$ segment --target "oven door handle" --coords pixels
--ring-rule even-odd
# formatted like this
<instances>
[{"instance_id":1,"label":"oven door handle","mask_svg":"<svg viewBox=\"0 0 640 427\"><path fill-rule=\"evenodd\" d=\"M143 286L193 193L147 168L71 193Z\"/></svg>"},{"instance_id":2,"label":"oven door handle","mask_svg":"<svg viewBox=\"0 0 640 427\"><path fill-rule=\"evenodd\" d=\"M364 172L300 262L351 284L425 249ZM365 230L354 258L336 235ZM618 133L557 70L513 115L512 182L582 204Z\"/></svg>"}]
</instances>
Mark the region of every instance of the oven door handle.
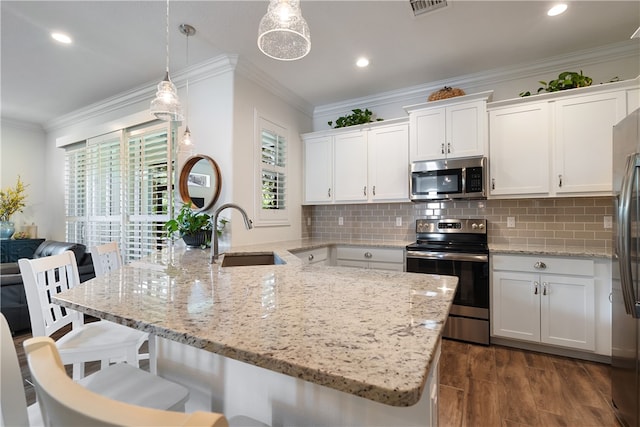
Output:
<instances>
[{"instance_id":1,"label":"oven door handle","mask_svg":"<svg viewBox=\"0 0 640 427\"><path fill-rule=\"evenodd\" d=\"M475 254L453 253L440 252L424 251L407 251L406 255L407 259L411 258L416 259L448 260L453 261L487 262L488 262L488 254Z\"/></svg>"}]
</instances>

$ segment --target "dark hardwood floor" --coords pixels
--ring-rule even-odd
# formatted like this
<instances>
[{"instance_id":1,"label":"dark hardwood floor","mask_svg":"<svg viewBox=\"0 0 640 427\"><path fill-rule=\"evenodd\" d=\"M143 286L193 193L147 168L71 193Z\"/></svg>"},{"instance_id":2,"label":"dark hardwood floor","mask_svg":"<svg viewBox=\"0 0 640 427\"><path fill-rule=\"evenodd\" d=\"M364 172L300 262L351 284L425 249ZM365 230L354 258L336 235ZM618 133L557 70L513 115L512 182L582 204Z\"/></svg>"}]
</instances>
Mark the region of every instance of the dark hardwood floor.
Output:
<instances>
[{"instance_id":1,"label":"dark hardwood floor","mask_svg":"<svg viewBox=\"0 0 640 427\"><path fill-rule=\"evenodd\" d=\"M468 427L567 426L586 427L619 426L610 404L611 388L608 365L499 346L484 347L447 340L443 340L440 371L439 422L442 427ZM35 402L35 392L29 383L30 379L22 344L31 334L27 333L15 336L14 340L25 384L25 390L28 404ZM88 374L100 366L96 363L86 365Z\"/></svg>"},{"instance_id":2,"label":"dark hardwood floor","mask_svg":"<svg viewBox=\"0 0 640 427\"><path fill-rule=\"evenodd\" d=\"M578 427L595 426L619 426L611 406L610 365L497 346L484 347L447 340L443 340L440 374L439 419L441 426L460 426L464 427L487 426L513 427L518 426L574 426Z\"/></svg>"}]
</instances>

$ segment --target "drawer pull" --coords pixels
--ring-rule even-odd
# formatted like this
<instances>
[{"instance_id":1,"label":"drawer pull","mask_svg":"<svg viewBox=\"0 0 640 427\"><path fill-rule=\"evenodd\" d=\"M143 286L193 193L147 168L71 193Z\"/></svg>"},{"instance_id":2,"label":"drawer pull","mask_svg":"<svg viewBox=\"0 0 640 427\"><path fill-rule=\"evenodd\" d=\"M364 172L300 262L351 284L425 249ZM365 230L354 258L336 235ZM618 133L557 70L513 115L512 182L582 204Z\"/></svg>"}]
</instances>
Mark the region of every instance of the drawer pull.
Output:
<instances>
[{"instance_id":1,"label":"drawer pull","mask_svg":"<svg viewBox=\"0 0 640 427\"><path fill-rule=\"evenodd\" d=\"M547 265L543 262L542 262L539 261L534 264L534 268L539 269L546 269Z\"/></svg>"},{"instance_id":2,"label":"drawer pull","mask_svg":"<svg viewBox=\"0 0 640 427\"><path fill-rule=\"evenodd\" d=\"M364 256L366 257L364 258L372 258L372 253L369 252L365 252Z\"/></svg>"},{"instance_id":3,"label":"drawer pull","mask_svg":"<svg viewBox=\"0 0 640 427\"><path fill-rule=\"evenodd\" d=\"M313 253L312 255L311 253L308 257L309 262L310 261L313 261L314 257Z\"/></svg>"}]
</instances>

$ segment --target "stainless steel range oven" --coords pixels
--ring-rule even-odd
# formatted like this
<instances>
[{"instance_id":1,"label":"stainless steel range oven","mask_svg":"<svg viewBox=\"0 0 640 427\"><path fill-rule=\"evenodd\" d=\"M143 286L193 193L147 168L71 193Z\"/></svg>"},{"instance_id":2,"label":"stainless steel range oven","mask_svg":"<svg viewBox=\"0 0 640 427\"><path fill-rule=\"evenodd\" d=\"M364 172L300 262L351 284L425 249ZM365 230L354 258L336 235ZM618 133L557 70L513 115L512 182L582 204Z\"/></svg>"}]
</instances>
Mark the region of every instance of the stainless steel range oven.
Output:
<instances>
[{"instance_id":1,"label":"stainless steel range oven","mask_svg":"<svg viewBox=\"0 0 640 427\"><path fill-rule=\"evenodd\" d=\"M487 241L487 224L485 219L417 219L416 224L417 242L406 246L406 271L420 273L458 276L459 282L451 311L443 333L443 337L488 345L490 332L489 323L489 253Z\"/></svg>"}]
</instances>

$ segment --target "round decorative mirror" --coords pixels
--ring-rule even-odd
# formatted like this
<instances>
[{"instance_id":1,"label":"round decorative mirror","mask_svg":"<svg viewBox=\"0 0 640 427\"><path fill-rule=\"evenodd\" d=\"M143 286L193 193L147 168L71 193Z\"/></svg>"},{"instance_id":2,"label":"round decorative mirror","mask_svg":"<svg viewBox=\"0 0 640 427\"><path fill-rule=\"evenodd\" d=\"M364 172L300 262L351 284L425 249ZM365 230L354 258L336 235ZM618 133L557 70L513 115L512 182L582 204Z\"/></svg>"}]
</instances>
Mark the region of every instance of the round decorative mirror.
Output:
<instances>
[{"instance_id":1,"label":"round decorative mirror","mask_svg":"<svg viewBox=\"0 0 640 427\"><path fill-rule=\"evenodd\" d=\"M217 163L211 157L204 155L195 155L188 158L181 171L179 179L179 189L180 195L184 203L191 203L194 209L198 211L205 211L211 208L215 203L219 197L221 190L221 173Z\"/></svg>"}]
</instances>

